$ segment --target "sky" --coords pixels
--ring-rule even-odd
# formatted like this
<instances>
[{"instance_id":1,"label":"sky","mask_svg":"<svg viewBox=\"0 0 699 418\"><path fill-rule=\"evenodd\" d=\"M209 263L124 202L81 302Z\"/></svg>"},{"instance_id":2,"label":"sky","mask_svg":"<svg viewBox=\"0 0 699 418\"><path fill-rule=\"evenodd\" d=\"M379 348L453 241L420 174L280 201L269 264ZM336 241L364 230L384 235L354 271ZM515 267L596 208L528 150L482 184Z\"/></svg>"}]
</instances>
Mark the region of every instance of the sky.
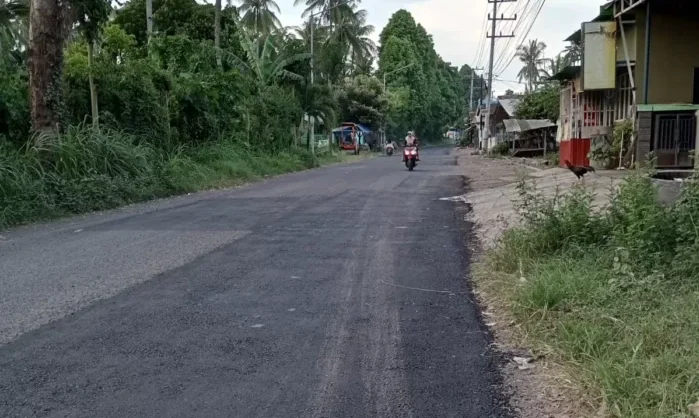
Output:
<instances>
[{"instance_id":1,"label":"sky","mask_svg":"<svg viewBox=\"0 0 699 418\"><path fill-rule=\"evenodd\" d=\"M413 16L433 37L436 51L446 61L460 67L465 64L475 67L487 67L489 49L478 55L480 45L485 39L484 27L487 10L492 10L492 5L486 0L363 0L360 6L368 11L370 24L376 27L374 38L378 43L378 36L393 13L400 9L407 9ZM514 11L531 11L523 22L531 20L535 14L534 5L544 1L544 5L527 38L540 40L547 44L546 56L551 58L562 51L566 44L563 40L580 28L582 22L596 17L604 0L519 0L515 3L506 3L498 5L505 17L511 16ZM517 42L524 36L524 26L514 33L519 37L512 39L501 39L496 42L496 63L500 57L500 64L494 73L500 81L494 81L495 94L502 94L508 89L523 91L523 85L517 84L517 74L522 66L514 59L508 68L503 68L514 54ZM282 11L280 18L284 26L297 26L301 24L303 7L294 7L294 0L276 0ZM502 29L504 34L511 33L515 23L499 22L498 27Z\"/></svg>"}]
</instances>

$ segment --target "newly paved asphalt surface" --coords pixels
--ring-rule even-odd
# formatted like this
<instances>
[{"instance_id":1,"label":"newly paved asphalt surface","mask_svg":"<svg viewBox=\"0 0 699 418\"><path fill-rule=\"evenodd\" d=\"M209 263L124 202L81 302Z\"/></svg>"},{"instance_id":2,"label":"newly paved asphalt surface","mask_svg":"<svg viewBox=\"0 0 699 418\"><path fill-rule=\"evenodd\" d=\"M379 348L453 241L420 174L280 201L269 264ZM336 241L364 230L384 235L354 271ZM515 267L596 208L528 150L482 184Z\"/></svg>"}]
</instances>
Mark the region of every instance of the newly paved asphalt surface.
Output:
<instances>
[{"instance_id":1,"label":"newly paved asphalt surface","mask_svg":"<svg viewBox=\"0 0 699 418\"><path fill-rule=\"evenodd\" d=\"M470 247L462 206L438 199L463 193L463 180L448 149L425 149L418 169L409 174L396 155L290 175L235 190L199 194L0 234L0 417L474 417L504 417L497 361L471 298L467 281Z\"/></svg>"}]
</instances>

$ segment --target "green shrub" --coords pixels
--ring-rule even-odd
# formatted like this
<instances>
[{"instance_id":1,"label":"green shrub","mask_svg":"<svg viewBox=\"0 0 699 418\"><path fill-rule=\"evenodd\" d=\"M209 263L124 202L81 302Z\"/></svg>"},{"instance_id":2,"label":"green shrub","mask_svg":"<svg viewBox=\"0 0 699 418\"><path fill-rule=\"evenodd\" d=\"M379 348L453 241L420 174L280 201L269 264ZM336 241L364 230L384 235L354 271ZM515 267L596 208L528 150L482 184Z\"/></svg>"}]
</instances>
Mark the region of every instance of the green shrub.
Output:
<instances>
[{"instance_id":1,"label":"green shrub","mask_svg":"<svg viewBox=\"0 0 699 418\"><path fill-rule=\"evenodd\" d=\"M495 155L504 156L505 156L509 155L510 151L510 145L508 141L498 142L491 150L491 153Z\"/></svg>"},{"instance_id":2,"label":"green shrub","mask_svg":"<svg viewBox=\"0 0 699 418\"><path fill-rule=\"evenodd\" d=\"M26 72L4 70L0 69L0 145L3 141L3 137L10 143L17 145L21 145L28 135L30 122L28 97L29 97Z\"/></svg>"},{"instance_id":3,"label":"green shrub","mask_svg":"<svg viewBox=\"0 0 699 418\"><path fill-rule=\"evenodd\" d=\"M500 288L501 294L512 294L511 305L526 334L538 344L565 360L580 385L591 391L590 397L606 404L606 415L624 417L655 417L686 416L687 405L695 402L699 393L699 346L695 343L699 335L695 320L699 315L699 263L695 260L699 242L696 221L699 216L699 183L691 181L684 186L681 199L669 209L657 204L657 190L647 173L636 173L627 177L613 195L608 207L595 211L591 210L593 197L582 185L576 185L570 194L545 197L526 182L520 183L517 204L522 224L507 233L491 258L496 268L521 278L503 284L513 289L511 293Z\"/></svg>"},{"instance_id":4,"label":"green shrub","mask_svg":"<svg viewBox=\"0 0 699 418\"><path fill-rule=\"evenodd\" d=\"M287 151L274 153L257 149L238 139L222 139L198 146L177 146L169 150L162 150L135 136L120 131L96 130L86 127L72 127L62 134L44 134L35 136L21 151L8 146L0 147L0 227L64 215L114 208L124 204L175 194L234 185L260 178L316 167L322 162L341 161L342 154L328 154L315 156L305 149L291 148Z\"/></svg>"}]
</instances>

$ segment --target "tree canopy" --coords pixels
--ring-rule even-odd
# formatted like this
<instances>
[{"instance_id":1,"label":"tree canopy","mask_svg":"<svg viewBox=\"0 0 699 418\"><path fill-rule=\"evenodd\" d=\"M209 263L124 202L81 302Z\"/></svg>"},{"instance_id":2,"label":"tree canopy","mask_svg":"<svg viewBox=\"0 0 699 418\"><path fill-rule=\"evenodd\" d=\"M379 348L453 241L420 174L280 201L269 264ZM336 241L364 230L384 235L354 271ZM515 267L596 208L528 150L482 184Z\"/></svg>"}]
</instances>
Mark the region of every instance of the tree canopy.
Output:
<instances>
[{"instance_id":1,"label":"tree canopy","mask_svg":"<svg viewBox=\"0 0 699 418\"><path fill-rule=\"evenodd\" d=\"M395 137L400 137L410 130L416 131L420 136L428 138L439 138L448 127L463 124L467 102L466 95L470 88L470 83L471 71L460 69L444 61L436 52L432 38L421 25L417 23L409 12L401 10L393 15L380 35L379 58L379 75L386 78L388 90L398 90L397 94L392 95L389 119L390 134Z\"/></svg>"}]
</instances>

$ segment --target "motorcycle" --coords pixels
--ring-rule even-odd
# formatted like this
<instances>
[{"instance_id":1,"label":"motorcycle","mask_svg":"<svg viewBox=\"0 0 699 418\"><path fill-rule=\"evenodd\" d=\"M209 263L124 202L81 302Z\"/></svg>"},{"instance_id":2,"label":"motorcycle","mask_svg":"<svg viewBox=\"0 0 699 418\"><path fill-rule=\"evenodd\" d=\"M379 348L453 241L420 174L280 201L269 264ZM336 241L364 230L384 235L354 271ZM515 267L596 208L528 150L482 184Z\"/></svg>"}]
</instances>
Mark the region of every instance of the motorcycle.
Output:
<instances>
[{"instance_id":1,"label":"motorcycle","mask_svg":"<svg viewBox=\"0 0 699 418\"><path fill-rule=\"evenodd\" d=\"M386 145L386 150L385 148L386 153L388 156L392 156L394 149L392 145L391 144L387 144L389 145Z\"/></svg>"},{"instance_id":2,"label":"motorcycle","mask_svg":"<svg viewBox=\"0 0 699 418\"><path fill-rule=\"evenodd\" d=\"M406 147L403 154L404 156L404 160L405 164L409 171L413 171L414 167L417 165L418 153L416 147Z\"/></svg>"}]
</instances>

